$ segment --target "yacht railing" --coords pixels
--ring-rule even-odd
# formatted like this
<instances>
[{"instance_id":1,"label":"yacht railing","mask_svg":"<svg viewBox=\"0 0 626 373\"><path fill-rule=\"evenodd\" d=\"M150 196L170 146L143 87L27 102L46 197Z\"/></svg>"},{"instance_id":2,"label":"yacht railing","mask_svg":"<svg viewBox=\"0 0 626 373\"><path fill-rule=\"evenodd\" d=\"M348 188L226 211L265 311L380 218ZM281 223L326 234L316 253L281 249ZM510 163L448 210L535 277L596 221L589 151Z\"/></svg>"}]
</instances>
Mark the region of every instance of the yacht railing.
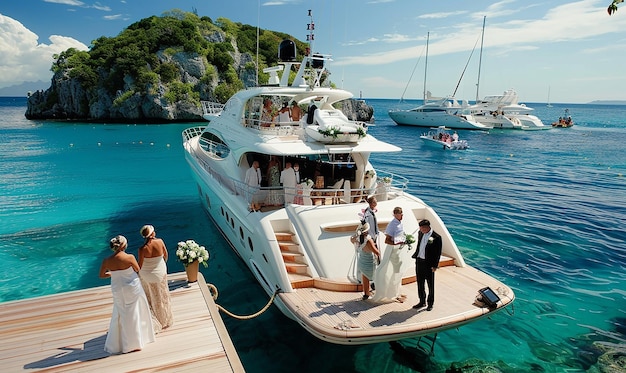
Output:
<instances>
[{"instance_id":1,"label":"yacht railing","mask_svg":"<svg viewBox=\"0 0 626 373\"><path fill-rule=\"evenodd\" d=\"M322 205L356 203L363 201L368 196L374 196L381 201L395 198L402 195L408 187L408 179L402 176L377 169L374 183L371 187L353 188L344 185L337 188L318 188L308 187L303 183L299 184L293 189L286 193L287 198L294 197L294 203L302 205ZM252 187L240 180L225 175L211 167L205 159L192 151L191 154L202 168L223 188L236 195L240 195L248 203L265 200L271 192L285 194L284 187ZM182 135L184 143L201 134L204 127L193 127L183 131ZM209 152L203 147L207 155L215 156Z\"/></svg>"},{"instance_id":2,"label":"yacht railing","mask_svg":"<svg viewBox=\"0 0 626 373\"><path fill-rule=\"evenodd\" d=\"M203 114L206 115L216 116L220 114L223 110L225 106L225 105L217 102L209 101L201 101L202 108L203 110Z\"/></svg>"}]
</instances>

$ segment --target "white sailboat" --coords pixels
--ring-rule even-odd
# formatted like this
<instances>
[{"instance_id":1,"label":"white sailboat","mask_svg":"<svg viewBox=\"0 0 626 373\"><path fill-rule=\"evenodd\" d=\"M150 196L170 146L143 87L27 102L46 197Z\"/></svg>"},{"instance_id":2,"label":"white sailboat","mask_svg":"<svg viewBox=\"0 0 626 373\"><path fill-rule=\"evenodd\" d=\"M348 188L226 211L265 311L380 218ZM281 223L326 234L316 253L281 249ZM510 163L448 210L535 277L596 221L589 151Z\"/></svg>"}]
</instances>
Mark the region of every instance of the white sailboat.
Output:
<instances>
[{"instance_id":1,"label":"white sailboat","mask_svg":"<svg viewBox=\"0 0 626 373\"><path fill-rule=\"evenodd\" d=\"M551 105L550 98L550 88L549 86L547 100L547 105L545 105L549 108L553 107L553 105Z\"/></svg>"},{"instance_id":2,"label":"white sailboat","mask_svg":"<svg viewBox=\"0 0 626 373\"><path fill-rule=\"evenodd\" d=\"M294 320L308 332L325 341L338 344L367 344L422 336L453 328L488 317L512 304L515 298L513 290L502 282L466 263L450 232L436 212L421 199L409 193L406 178L375 169L369 158L373 153L398 152L400 147L378 140L366 132L365 124L348 120L334 108L353 95L347 91L320 86L319 82L329 56L305 55L301 62L282 62L285 67L278 85L257 87L240 91L230 98L219 115L212 117L206 126L188 128L182 134L185 157L194 177L203 208L236 253L245 263L268 296L275 296L274 303L286 316ZM406 232L416 234L419 220L429 219L434 230L442 236L443 251L437 272L437 291L434 309L427 313L411 308L418 298L415 280L415 261L410 257L416 248L402 248L398 255L401 264L397 268L402 280L399 291L408 298L405 302L376 303L371 300L363 300L363 289L355 270L355 249L350 239L360 222L359 214L364 207L363 198L374 194L378 200L377 222L382 231L391 220L393 208L400 205L405 213L403 223ZM248 171L256 161L264 168L271 161L300 163L301 183L294 186L251 186L245 182ZM316 108L299 120L283 122L266 121L262 118L264 102L274 105L290 102ZM493 302L486 305L475 300L484 288L493 290ZM277 193L286 197L286 204L264 203ZM293 83L288 83L291 66L299 67ZM256 213L248 210L251 203L264 205Z\"/></svg>"},{"instance_id":3,"label":"white sailboat","mask_svg":"<svg viewBox=\"0 0 626 373\"><path fill-rule=\"evenodd\" d=\"M483 130L487 130L492 127L475 121L468 109L470 105L464 99L460 104L454 96L434 98L430 94L426 89L426 84L428 61L429 32L427 35L424 77L423 105L407 110L392 109L387 112L390 118L399 125L405 125L425 127L434 127L443 126L454 129Z\"/></svg>"}]
</instances>

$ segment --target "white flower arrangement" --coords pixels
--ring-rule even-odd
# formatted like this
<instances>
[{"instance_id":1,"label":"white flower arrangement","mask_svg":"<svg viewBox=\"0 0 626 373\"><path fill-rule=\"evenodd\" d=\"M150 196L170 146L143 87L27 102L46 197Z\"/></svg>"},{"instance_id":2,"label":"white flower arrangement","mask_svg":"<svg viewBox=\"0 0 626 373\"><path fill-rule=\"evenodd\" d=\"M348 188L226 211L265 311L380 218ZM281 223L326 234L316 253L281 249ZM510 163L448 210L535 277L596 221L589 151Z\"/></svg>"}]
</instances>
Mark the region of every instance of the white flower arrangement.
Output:
<instances>
[{"instance_id":1,"label":"white flower arrangement","mask_svg":"<svg viewBox=\"0 0 626 373\"><path fill-rule=\"evenodd\" d=\"M390 184L392 180L392 178L390 177L382 177L381 180L384 184Z\"/></svg>"},{"instance_id":2,"label":"white flower arrangement","mask_svg":"<svg viewBox=\"0 0 626 373\"><path fill-rule=\"evenodd\" d=\"M428 243L431 244L433 243L434 239L432 236L428 238Z\"/></svg>"},{"instance_id":3,"label":"white flower arrangement","mask_svg":"<svg viewBox=\"0 0 626 373\"><path fill-rule=\"evenodd\" d=\"M205 267L208 267L209 254L205 247L198 244L193 240L184 241L178 242L178 246L176 252L177 259L182 262L185 267L194 262L197 261Z\"/></svg>"},{"instance_id":4,"label":"white flower arrangement","mask_svg":"<svg viewBox=\"0 0 626 373\"><path fill-rule=\"evenodd\" d=\"M314 183L311 179L307 178L303 180L302 180L300 184L302 186L308 188L312 188L314 184Z\"/></svg>"}]
</instances>

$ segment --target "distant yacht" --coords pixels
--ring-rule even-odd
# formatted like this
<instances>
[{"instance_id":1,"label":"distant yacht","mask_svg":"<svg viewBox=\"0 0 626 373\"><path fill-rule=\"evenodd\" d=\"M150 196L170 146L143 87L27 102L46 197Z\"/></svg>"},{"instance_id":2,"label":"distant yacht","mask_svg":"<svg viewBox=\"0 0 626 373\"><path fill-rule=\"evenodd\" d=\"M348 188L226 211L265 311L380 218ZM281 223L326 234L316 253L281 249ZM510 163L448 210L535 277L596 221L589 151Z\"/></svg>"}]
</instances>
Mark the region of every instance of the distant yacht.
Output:
<instances>
[{"instance_id":1,"label":"distant yacht","mask_svg":"<svg viewBox=\"0 0 626 373\"><path fill-rule=\"evenodd\" d=\"M537 130L551 128L550 126L546 126L537 116L530 114L534 109L526 106L525 104L519 104L517 92L510 88L500 95L494 95L486 96L483 100L478 100L476 104L471 106L469 109L475 120L485 125L492 126L493 128L506 129Z\"/></svg>"}]
</instances>

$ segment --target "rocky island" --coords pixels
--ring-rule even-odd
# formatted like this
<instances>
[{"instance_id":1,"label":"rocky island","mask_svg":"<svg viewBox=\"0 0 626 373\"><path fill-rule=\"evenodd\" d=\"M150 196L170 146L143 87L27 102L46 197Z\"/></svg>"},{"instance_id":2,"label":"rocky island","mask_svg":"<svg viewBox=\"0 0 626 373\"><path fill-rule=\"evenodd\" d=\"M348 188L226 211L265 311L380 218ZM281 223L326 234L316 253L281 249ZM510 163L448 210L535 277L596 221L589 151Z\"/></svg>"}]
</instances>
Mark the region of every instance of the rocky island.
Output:
<instances>
[{"instance_id":1,"label":"rocky island","mask_svg":"<svg viewBox=\"0 0 626 373\"><path fill-rule=\"evenodd\" d=\"M54 73L49 88L44 91L36 91L29 96L25 116L29 119L45 119L122 122L202 121L201 100L225 103L232 94L241 89L257 85L256 50L256 27L233 22L219 17L215 22L208 17L201 17L194 13L172 10L159 17L153 16L133 23L114 38L101 37L93 41L89 51L81 51L71 48L57 55L51 69ZM273 66L278 62L278 46L282 40L289 39L295 42L298 54L305 53L307 45L287 34L266 30L259 30L259 58L258 80L262 85L268 81L269 75L262 72L264 67ZM373 116L373 109L360 100L354 100L342 109L351 119L369 121ZM326 73L322 85L331 86L330 73Z\"/></svg>"}]
</instances>

